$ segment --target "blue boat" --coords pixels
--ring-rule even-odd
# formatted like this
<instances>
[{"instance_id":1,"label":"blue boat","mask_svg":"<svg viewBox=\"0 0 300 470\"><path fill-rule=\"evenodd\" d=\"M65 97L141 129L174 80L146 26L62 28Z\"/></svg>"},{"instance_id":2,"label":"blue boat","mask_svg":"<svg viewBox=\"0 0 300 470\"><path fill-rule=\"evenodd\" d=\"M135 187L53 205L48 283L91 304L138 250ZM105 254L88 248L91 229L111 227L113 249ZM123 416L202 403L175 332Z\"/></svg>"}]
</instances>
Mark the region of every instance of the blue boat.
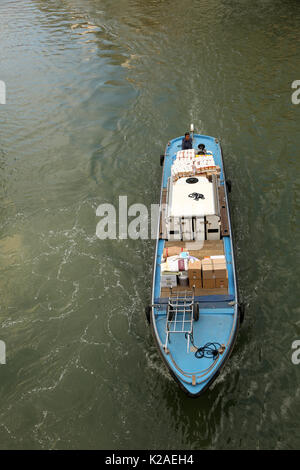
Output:
<instances>
[{"instance_id":1,"label":"blue boat","mask_svg":"<svg viewBox=\"0 0 300 470\"><path fill-rule=\"evenodd\" d=\"M173 377L186 394L192 397L198 397L214 382L231 354L244 313L244 306L239 301L228 193L231 189L231 182L226 179L221 144L215 137L191 133L193 150L182 152L183 136L173 139L167 144L164 155L160 156L163 169L160 202L160 212L153 270L152 303L146 308L146 316L151 328L158 350L164 363ZM216 279L218 266L217 261L226 263L226 279ZM170 270L169 262L182 267ZM196 156L200 143L205 151ZM195 265L196 279L192 280L193 269ZM196 267L201 265L201 271L196 271ZM211 279L205 279L205 275L210 275Z\"/></svg>"}]
</instances>

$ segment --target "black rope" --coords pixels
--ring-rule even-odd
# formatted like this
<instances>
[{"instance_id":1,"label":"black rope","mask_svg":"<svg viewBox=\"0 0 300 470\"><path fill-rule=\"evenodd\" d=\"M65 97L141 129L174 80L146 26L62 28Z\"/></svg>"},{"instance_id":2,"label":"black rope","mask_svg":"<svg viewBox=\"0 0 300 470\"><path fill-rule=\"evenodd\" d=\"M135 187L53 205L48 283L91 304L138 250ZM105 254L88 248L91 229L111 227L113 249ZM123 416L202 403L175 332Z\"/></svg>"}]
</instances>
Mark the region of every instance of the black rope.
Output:
<instances>
[{"instance_id":1,"label":"black rope","mask_svg":"<svg viewBox=\"0 0 300 470\"><path fill-rule=\"evenodd\" d=\"M200 359L204 357L207 358L212 358L216 360L222 350L222 347L220 343L216 342L209 342L204 345L205 346L199 347L195 346L194 341L194 339L192 333L186 333L185 337L187 338L187 334L188 336L189 334L191 343L196 349L195 353L195 357Z\"/></svg>"}]
</instances>

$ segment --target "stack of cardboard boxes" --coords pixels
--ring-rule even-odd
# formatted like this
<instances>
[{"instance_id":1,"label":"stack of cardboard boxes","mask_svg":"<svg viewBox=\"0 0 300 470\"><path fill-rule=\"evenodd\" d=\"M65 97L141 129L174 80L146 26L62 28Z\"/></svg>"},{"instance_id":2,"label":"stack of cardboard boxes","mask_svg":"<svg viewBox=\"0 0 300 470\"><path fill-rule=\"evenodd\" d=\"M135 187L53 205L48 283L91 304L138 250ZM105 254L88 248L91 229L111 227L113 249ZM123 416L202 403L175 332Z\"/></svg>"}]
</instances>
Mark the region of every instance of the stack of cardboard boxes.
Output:
<instances>
[{"instance_id":1,"label":"stack of cardboard boxes","mask_svg":"<svg viewBox=\"0 0 300 470\"><path fill-rule=\"evenodd\" d=\"M206 176L213 174L220 175L220 167L215 164L214 158L211 152L208 152L204 155L195 155L195 149L190 149L188 150L182 150L177 152L176 157L171 167L171 174L174 181L177 181L179 178L191 176L196 174Z\"/></svg>"},{"instance_id":2,"label":"stack of cardboard boxes","mask_svg":"<svg viewBox=\"0 0 300 470\"><path fill-rule=\"evenodd\" d=\"M223 288L228 288L228 275L226 265L226 261L224 256L213 256L205 258L201 261L189 262L189 267L188 271L189 277L189 285L191 289L193 287L198 288L208 289Z\"/></svg>"},{"instance_id":3,"label":"stack of cardboard boxes","mask_svg":"<svg viewBox=\"0 0 300 470\"><path fill-rule=\"evenodd\" d=\"M199 260L193 262L189 261L188 270L189 281L189 285L192 289L192 287L198 288L202 288L202 276L201 261Z\"/></svg>"}]
</instances>

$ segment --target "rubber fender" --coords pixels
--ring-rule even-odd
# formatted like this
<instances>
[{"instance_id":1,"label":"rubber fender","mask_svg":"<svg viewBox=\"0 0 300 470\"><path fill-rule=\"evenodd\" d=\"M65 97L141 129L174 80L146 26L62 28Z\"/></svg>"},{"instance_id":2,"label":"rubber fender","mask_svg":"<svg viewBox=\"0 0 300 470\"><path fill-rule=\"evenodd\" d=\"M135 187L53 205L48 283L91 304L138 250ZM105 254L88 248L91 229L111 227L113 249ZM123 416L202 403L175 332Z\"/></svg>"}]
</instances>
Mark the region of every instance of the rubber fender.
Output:
<instances>
[{"instance_id":1,"label":"rubber fender","mask_svg":"<svg viewBox=\"0 0 300 470\"><path fill-rule=\"evenodd\" d=\"M240 302L238 307L240 323L241 324L243 323L245 314L245 304L242 302Z\"/></svg>"},{"instance_id":2,"label":"rubber fender","mask_svg":"<svg viewBox=\"0 0 300 470\"><path fill-rule=\"evenodd\" d=\"M226 179L226 184L227 190L230 194L231 193L232 185L232 183L230 179L228 179L227 181Z\"/></svg>"},{"instance_id":3,"label":"rubber fender","mask_svg":"<svg viewBox=\"0 0 300 470\"><path fill-rule=\"evenodd\" d=\"M194 303L193 310L193 319L196 321L200 320L199 319L199 305L197 302L195 305Z\"/></svg>"},{"instance_id":4,"label":"rubber fender","mask_svg":"<svg viewBox=\"0 0 300 470\"><path fill-rule=\"evenodd\" d=\"M145 308L145 312L146 318L148 323L150 324L151 308L150 306L146 306Z\"/></svg>"},{"instance_id":5,"label":"rubber fender","mask_svg":"<svg viewBox=\"0 0 300 470\"><path fill-rule=\"evenodd\" d=\"M169 306L168 313L168 321L172 321L174 316L174 310L172 306Z\"/></svg>"}]
</instances>

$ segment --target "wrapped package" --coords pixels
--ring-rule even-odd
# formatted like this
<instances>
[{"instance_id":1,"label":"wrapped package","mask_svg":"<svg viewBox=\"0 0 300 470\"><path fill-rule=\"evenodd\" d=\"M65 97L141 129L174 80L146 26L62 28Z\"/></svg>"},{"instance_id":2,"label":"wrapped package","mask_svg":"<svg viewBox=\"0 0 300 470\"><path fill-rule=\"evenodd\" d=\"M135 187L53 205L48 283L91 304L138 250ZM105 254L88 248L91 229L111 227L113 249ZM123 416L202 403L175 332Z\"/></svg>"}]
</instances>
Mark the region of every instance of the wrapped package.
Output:
<instances>
[{"instance_id":1,"label":"wrapped package","mask_svg":"<svg viewBox=\"0 0 300 470\"><path fill-rule=\"evenodd\" d=\"M180 253L185 251L186 250L182 247L177 246L174 246L170 247L164 248L163 253L163 257L165 260L168 256L169 257L176 255L179 255Z\"/></svg>"},{"instance_id":2,"label":"wrapped package","mask_svg":"<svg viewBox=\"0 0 300 470\"><path fill-rule=\"evenodd\" d=\"M173 256L167 258L166 262L162 263L161 266L161 272L164 273L168 272L173 273L182 271L186 271L188 267L188 259L182 258L178 256Z\"/></svg>"}]
</instances>

